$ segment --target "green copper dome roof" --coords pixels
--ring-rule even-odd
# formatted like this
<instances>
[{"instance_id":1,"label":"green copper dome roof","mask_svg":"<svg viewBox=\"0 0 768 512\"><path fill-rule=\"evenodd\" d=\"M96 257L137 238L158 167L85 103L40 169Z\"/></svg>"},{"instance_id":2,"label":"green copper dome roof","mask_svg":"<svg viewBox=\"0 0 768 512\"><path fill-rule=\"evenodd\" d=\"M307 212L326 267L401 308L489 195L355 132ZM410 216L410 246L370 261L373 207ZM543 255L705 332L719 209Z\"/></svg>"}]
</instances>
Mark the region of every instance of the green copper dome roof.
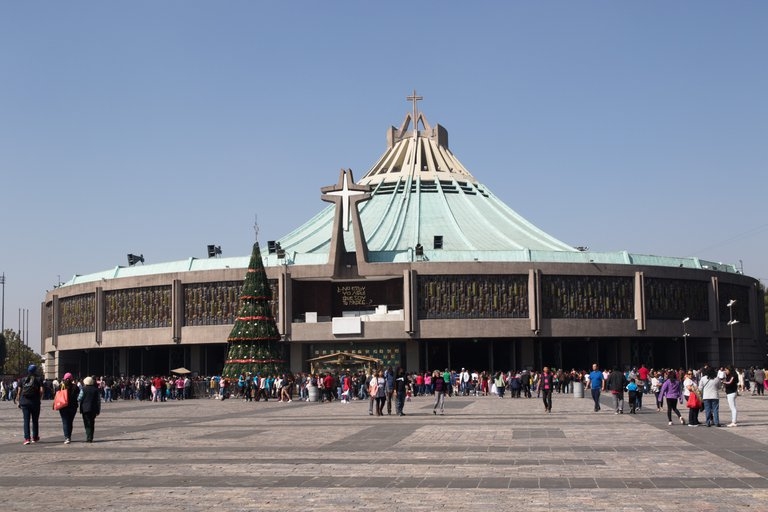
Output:
<instances>
[{"instance_id":1,"label":"green copper dome roof","mask_svg":"<svg viewBox=\"0 0 768 512\"><path fill-rule=\"evenodd\" d=\"M573 247L547 234L516 213L476 179L448 148L448 132L440 124L431 127L422 113L417 112L416 101L420 99L415 93L407 99L414 101L413 113L407 114L400 128L390 127L387 134L388 146L386 151L357 183L353 183L351 172L344 171L337 187L324 187L322 199L339 201L324 209L304 224L278 241L284 254L281 259L274 252L262 253L264 266L293 265L324 265L329 262L336 211L340 208L341 238L345 251L355 251L354 230L348 228L354 213L351 208L357 208L367 251L367 262L412 262L418 259L436 262L454 262L469 261L614 264L673 267L735 273L740 272L734 265L702 260L695 257L672 257L616 252L592 252ZM119 267L86 275L74 275L64 286L109 279L170 273L248 267L248 256L202 259L190 258L185 260L129 267Z\"/></svg>"},{"instance_id":2,"label":"green copper dome roof","mask_svg":"<svg viewBox=\"0 0 768 512\"><path fill-rule=\"evenodd\" d=\"M449 252L462 261L461 253L483 251L552 251L579 252L577 249L547 234L516 213L477 180L461 163L449 149L447 131L439 125L431 128L423 115L418 113L417 122L409 129L413 117L408 113L400 129L390 128L388 135L388 149L356 184L370 187L370 199L359 203L359 213L369 253L374 261L377 252L394 253L411 250L420 244L426 250L434 249L436 236L441 239L443 255L452 261ZM298 229L279 240L282 248L297 254L328 253L336 206L330 206ZM344 231L345 249L355 251L352 231Z\"/></svg>"}]
</instances>

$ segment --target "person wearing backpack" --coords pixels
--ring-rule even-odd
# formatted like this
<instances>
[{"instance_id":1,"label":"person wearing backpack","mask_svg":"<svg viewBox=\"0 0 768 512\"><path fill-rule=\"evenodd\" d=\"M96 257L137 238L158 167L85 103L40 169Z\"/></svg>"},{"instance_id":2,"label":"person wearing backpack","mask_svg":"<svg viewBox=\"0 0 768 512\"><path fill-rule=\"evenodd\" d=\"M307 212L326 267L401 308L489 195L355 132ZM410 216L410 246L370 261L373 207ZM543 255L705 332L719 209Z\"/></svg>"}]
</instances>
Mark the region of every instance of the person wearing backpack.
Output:
<instances>
[{"instance_id":1,"label":"person wearing backpack","mask_svg":"<svg viewBox=\"0 0 768 512\"><path fill-rule=\"evenodd\" d=\"M36 375L37 367L35 364L30 364L27 370L27 375L23 382L17 389L18 406L22 409L24 422L24 439L23 444L28 445L39 441L39 420L41 404L41 400L43 393L43 384L41 379Z\"/></svg>"}]
</instances>

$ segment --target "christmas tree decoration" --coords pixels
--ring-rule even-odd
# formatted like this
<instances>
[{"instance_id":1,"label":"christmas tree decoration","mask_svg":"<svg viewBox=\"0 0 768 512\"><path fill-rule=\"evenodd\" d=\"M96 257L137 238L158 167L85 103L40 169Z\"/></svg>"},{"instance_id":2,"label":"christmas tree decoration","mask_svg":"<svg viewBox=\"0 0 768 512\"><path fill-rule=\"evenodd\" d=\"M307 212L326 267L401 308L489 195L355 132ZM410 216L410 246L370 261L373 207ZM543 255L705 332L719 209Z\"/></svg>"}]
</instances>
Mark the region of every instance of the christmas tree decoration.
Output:
<instances>
[{"instance_id":1,"label":"christmas tree decoration","mask_svg":"<svg viewBox=\"0 0 768 512\"><path fill-rule=\"evenodd\" d=\"M271 308L272 293L263 264L259 244L255 242L240 297L240 304L237 316L228 340L228 350L222 376L237 379L241 374L250 373L254 375L282 374L288 372L288 364L285 347L281 339Z\"/></svg>"}]
</instances>

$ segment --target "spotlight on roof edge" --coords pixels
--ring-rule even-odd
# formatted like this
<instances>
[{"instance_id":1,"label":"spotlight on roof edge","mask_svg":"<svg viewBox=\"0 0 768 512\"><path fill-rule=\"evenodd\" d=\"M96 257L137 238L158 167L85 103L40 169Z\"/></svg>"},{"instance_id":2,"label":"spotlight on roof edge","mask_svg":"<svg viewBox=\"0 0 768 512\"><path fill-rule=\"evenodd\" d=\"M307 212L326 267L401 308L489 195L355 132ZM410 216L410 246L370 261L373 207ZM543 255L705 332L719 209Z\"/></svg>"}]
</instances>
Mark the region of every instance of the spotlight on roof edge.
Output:
<instances>
[{"instance_id":1,"label":"spotlight on roof edge","mask_svg":"<svg viewBox=\"0 0 768 512\"><path fill-rule=\"evenodd\" d=\"M574 247L579 251L584 252L589 251L589 247L587 246L576 246L578 247Z\"/></svg>"},{"instance_id":2,"label":"spotlight on roof edge","mask_svg":"<svg viewBox=\"0 0 768 512\"><path fill-rule=\"evenodd\" d=\"M132 266L139 262L143 264L145 260L144 259L143 254L138 256L133 254L128 254L127 257L129 266Z\"/></svg>"},{"instance_id":3,"label":"spotlight on roof edge","mask_svg":"<svg viewBox=\"0 0 768 512\"><path fill-rule=\"evenodd\" d=\"M208 257L211 258L215 257L222 254L221 247L222 246L211 245L207 245L207 249Z\"/></svg>"}]
</instances>

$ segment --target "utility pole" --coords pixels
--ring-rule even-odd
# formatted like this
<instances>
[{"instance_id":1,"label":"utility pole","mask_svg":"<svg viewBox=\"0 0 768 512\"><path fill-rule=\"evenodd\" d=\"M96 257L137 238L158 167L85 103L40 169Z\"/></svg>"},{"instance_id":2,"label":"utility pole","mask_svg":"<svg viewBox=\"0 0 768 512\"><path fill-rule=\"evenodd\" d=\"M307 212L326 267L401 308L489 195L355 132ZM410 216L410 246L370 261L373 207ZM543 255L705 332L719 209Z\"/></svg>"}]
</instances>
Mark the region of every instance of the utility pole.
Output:
<instances>
[{"instance_id":1,"label":"utility pole","mask_svg":"<svg viewBox=\"0 0 768 512\"><path fill-rule=\"evenodd\" d=\"M0 316L0 333L3 333L5 329L4 326L4 301L6 277L4 271L0 277L0 285L2 285L2 304L0 308L1 311Z\"/></svg>"}]
</instances>

